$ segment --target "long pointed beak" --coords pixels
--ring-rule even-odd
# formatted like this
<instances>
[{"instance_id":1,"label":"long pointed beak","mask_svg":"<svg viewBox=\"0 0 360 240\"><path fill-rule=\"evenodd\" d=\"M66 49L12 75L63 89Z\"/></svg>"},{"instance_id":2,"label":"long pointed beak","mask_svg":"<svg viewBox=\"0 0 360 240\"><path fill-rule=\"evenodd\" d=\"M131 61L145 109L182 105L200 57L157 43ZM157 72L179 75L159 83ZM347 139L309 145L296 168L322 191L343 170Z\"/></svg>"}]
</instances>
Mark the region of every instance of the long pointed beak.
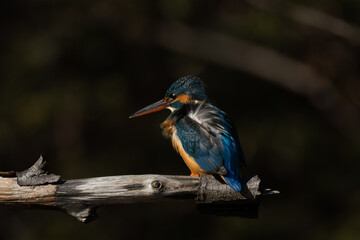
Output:
<instances>
[{"instance_id":1,"label":"long pointed beak","mask_svg":"<svg viewBox=\"0 0 360 240\"><path fill-rule=\"evenodd\" d=\"M166 108L167 107L171 104L171 102L167 102L163 99L150 105L132 114L129 118L133 118L144 115L154 112L156 112Z\"/></svg>"}]
</instances>

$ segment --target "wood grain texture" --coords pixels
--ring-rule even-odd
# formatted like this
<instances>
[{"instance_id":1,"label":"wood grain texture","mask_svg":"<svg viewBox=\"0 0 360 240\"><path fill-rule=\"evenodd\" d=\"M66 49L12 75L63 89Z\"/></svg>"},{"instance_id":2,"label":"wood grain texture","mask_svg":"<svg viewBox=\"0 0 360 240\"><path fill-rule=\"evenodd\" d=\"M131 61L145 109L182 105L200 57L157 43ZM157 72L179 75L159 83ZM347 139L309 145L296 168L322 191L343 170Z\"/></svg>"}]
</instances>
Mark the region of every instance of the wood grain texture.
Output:
<instances>
[{"instance_id":1,"label":"wood grain texture","mask_svg":"<svg viewBox=\"0 0 360 240\"><path fill-rule=\"evenodd\" d=\"M62 181L55 184L51 184L35 186L19 186L16 178L8 178L0 177L0 206L35 207L52 207L65 212L75 217L82 222L87 222L93 220L96 216L95 210L99 207L108 205L137 203L142 202L154 202L176 200L185 200L194 199L199 189L199 179L195 177L185 176L177 176L155 175L139 175L117 176L103 177Z\"/></svg>"},{"instance_id":2,"label":"wood grain texture","mask_svg":"<svg viewBox=\"0 0 360 240\"><path fill-rule=\"evenodd\" d=\"M23 206L23 207L36 206L42 206L44 207L49 206L55 206L55 201L56 185L32 186L19 186L16 178L8 178L0 177L0 205Z\"/></svg>"},{"instance_id":3,"label":"wood grain texture","mask_svg":"<svg viewBox=\"0 0 360 240\"><path fill-rule=\"evenodd\" d=\"M118 176L91 178L87 179L70 180L57 186L56 197L56 202L58 207L83 222L87 222L92 220L97 217L95 210L100 206L146 202L158 202L179 199L185 200L190 199L194 199L199 187L199 179L194 177L180 176L150 175L130 175L126 176Z\"/></svg>"},{"instance_id":4,"label":"wood grain texture","mask_svg":"<svg viewBox=\"0 0 360 240\"><path fill-rule=\"evenodd\" d=\"M226 184L216 179L211 175L201 175L200 178L188 176L181 176L159 175L154 174L115 176L68 180L59 180L60 176L48 174L41 169L46 164L41 157L32 167L20 173L16 173L17 177L0 177L0 206L27 207L42 207L51 208L65 212L73 216L82 222L88 222L97 218L96 209L102 206L121 204L128 204L148 202L179 201L195 201L201 212L222 215L229 215L245 217L256 217L259 201L259 196L279 193L275 191L260 191L260 180L256 175L246 182L247 189L241 193L235 192Z\"/></svg>"},{"instance_id":5,"label":"wood grain texture","mask_svg":"<svg viewBox=\"0 0 360 240\"><path fill-rule=\"evenodd\" d=\"M60 177L60 176L53 174L48 174L43 168L46 164L46 163L41 155L38 160L29 168L21 172L16 172L17 179L17 183L21 186L33 186L51 183L55 183L59 181Z\"/></svg>"}]
</instances>

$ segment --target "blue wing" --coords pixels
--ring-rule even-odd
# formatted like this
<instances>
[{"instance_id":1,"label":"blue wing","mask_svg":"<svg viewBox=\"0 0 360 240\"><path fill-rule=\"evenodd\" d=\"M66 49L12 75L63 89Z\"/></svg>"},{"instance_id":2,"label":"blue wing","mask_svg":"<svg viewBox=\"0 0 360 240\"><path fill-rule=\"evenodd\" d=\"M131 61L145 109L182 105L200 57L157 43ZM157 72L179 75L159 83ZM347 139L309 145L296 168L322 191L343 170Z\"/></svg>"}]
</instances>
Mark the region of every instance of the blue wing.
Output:
<instances>
[{"instance_id":1,"label":"blue wing","mask_svg":"<svg viewBox=\"0 0 360 240\"><path fill-rule=\"evenodd\" d=\"M196 162L201 168L207 172L210 172L222 174L226 174L226 170L224 166L224 161L218 147L211 134L205 130L196 122L189 117L185 116L178 121L176 125L177 133L178 136L186 153L193 157Z\"/></svg>"},{"instance_id":2,"label":"blue wing","mask_svg":"<svg viewBox=\"0 0 360 240\"><path fill-rule=\"evenodd\" d=\"M235 129L229 118L224 112L212 105L203 103L199 104L189 104L186 110L184 110L187 114L177 119L176 130L184 149L189 155L193 157L197 164L203 169L208 172L218 173L224 177L226 182L236 191L240 191L241 187L239 175L239 171L241 166L245 165L243 153L239 143L238 137Z\"/></svg>"}]
</instances>

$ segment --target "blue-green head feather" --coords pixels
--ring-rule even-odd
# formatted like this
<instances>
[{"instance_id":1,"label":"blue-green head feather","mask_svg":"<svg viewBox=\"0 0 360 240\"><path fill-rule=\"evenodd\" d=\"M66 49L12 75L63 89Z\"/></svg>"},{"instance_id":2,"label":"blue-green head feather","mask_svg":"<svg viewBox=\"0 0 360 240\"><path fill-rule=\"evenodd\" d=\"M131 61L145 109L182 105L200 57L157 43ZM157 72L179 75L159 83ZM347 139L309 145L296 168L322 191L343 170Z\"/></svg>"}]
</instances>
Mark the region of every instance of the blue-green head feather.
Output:
<instances>
[{"instance_id":1,"label":"blue-green head feather","mask_svg":"<svg viewBox=\"0 0 360 240\"><path fill-rule=\"evenodd\" d=\"M184 94L190 95L194 100L203 100L207 98L207 96L205 90L205 84L198 77L191 75L183 77L180 78L171 85L168 89L165 95L165 97L170 97L174 95L177 96Z\"/></svg>"},{"instance_id":2,"label":"blue-green head feather","mask_svg":"<svg viewBox=\"0 0 360 240\"><path fill-rule=\"evenodd\" d=\"M198 77L191 75L188 76L182 77L180 78L171 85L168 89L165 95L166 100L167 99L176 99L180 96L189 96L189 99L193 100L206 101L208 98L206 94L205 88L205 84ZM172 107L178 109L184 104L184 101L176 101L170 105Z\"/></svg>"},{"instance_id":3,"label":"blue-green head feather","mask_svg":"<svg viewBox=\"0 0 360 240\"><path fill-rule=\"evenodd\" d=\"M211 104L206 94L204 83L196 76L190 75L185 77L180 78L171 85L165 94L165 98L146 107L134 113L131 118L162 110L166 108L170 109L172 112L162 125L165 135L172 138L172 141L175 148L179 152L190 169L193 176L201 174L217 174L222 176L225 181L234 191L238 192L242 191L242 180L240 177L240 170L245 164L243 153L240 145L235 127L225 112Z\"/></svg>"}]
</instances>

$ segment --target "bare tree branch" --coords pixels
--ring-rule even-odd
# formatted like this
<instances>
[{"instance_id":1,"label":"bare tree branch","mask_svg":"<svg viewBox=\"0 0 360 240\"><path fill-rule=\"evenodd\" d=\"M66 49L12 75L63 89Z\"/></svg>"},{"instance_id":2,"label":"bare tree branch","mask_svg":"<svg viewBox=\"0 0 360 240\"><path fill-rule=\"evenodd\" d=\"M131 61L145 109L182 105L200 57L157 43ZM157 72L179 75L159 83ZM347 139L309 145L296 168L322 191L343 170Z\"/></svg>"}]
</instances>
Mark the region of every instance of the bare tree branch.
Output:
<instances>
[{"instance_id":1,"label":"bare tree branch","mask_svg":"<svg viewBox=\"0 0 360 240\"><path fill-rule=\"evenodd\" d=\"M16 175L15 171L0 171L0 177L15 177Z\"/></svg>"},{"instance_id":2,"label":"bare tree branch","mask_svg":"<svg viewBox=\"0 0 360 240\"><path fill-rule=\"evenodd\" d=\"M32 186L45 184L50 183L55 183L59 181L60 177L60 176L52 174L48 174L42 169L45 165L47 161L44 161L42 156L40 156L38 160L28 169L24 171L16 173L17 179L17 183L21 186Z\"/></svg>"},{"instance_id":3,"label":"bare tree branch","mask_svg":"<svg viewBox=\"0 0 360 240\"><path fill-rule=\"evenodd\" d=\"M277 191L260 191L260 179L256 176L250 179L247 184L248 193L253 194L249 200L240 193L232 191L229 186L220 182L210 175L204 175L199 178L187 176L173 176L149 174L147 175L135 175L102 177L60 181L54 184L48 184L44 185L42 180L32 186L19 186L17 178L13 177L10 178L0 177L0 206L27 207L44 207L63 211L73 216L83 222L89 222L97 217L96 210L98 207L118 204L127 204L149 202L157 202L179 200L192 200L196 199L197 204L202 206L202 209L211 209L213 214L232 215L246 217L257 217L257 211L260 195L277 194ZM29 170L31 173L35 167L41 176L44 171L37 167L42 165L40 159ZM38 177L30 174L30 178L38 179ZM31 180L24 180L28 185Z\"/></svg>"}]
</instances>

